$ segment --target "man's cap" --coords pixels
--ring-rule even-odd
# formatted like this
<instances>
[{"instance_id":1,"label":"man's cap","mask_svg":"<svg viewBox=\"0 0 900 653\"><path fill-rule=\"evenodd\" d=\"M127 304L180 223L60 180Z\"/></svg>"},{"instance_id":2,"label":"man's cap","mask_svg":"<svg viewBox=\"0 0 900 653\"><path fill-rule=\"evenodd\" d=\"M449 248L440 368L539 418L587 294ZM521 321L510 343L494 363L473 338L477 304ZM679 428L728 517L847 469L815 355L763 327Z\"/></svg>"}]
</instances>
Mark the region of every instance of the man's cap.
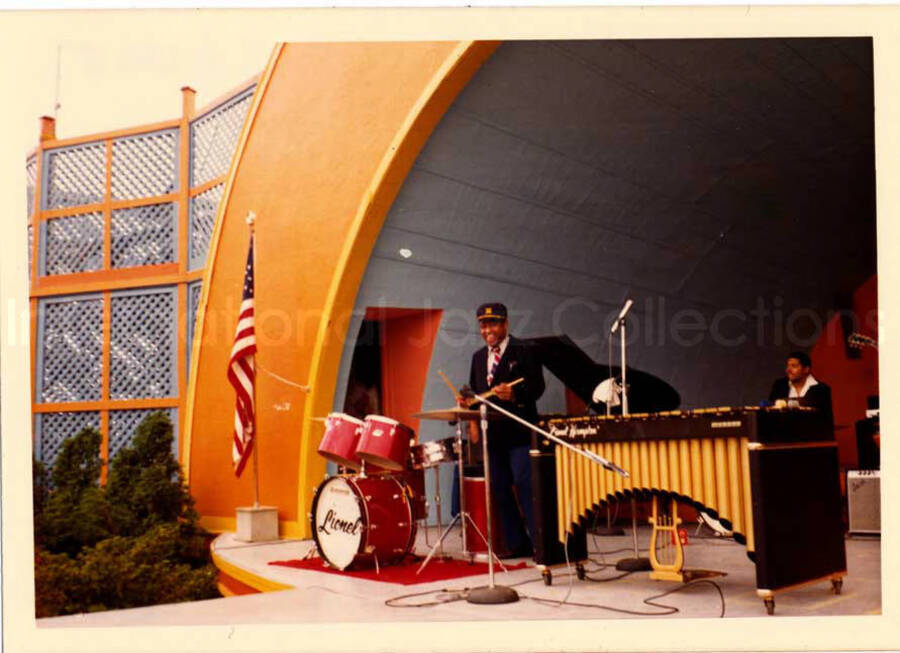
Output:
<instances>
[{"instance_id":1,"label":"man's cap","mask_svg":"<svg viewBox=\"0 0 900 653\"><path fill-rule=\"evenodd\" d=\"M479 321L489 319L503 320L507 319L507 309L505 305L501 303L485 303L478 307L476 312L476 316Z\"/></svg>"}]
</instances>

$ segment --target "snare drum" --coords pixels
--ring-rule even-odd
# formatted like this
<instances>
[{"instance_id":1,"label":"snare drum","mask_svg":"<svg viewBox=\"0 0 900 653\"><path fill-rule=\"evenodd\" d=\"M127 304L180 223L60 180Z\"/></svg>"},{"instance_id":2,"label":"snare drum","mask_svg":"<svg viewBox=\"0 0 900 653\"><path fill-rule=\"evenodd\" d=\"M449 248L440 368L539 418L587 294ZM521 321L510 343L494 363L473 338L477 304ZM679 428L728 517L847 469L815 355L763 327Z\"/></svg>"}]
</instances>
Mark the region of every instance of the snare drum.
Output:
<instances>
[{"instance_id":1,"label":"snare drum","mask_svg":"<svg viewBox=\"0 0 900 653\"><path fill-rule=\"evenodd\" d=\"M409 427L391 418L378 415L370 415L365 418L356 449L356 455L361 459L387 469L395 471L401 471L406 469L409 455L410 442L415 439L415 432Z\"/></svg>"},{"instance_id":2,"label":"snare drum","mask_svg":"<svg viewBox=\"0 0 900 653\"><path fill-rule=\"evenodd\" d=\"M414 469L427 468L432 467L444 462L453 462L459 460L459 449L457 439L453 437L422 443L411 448L411 464Z\"/></svg>"},{"instance_id":3,"label":"snare drum","mask_svg":"<svg viewBox=\"0 0 900 653\"><path fill-rule=\"evenodd\" d=\"M336 476L327 479L318 487L312 504L311 529L319 555L332 567L340 570L372 567L374 564L387 565L401 561L414 545L416 527L409 492L406 485L393 476L368 477L352 476Z\"/></svg>"},{"instance_id":4,"label":"snare drum","mask_svg":"<svg viewBox=\"0 0 900 653\"><path fill-rule=\"evenodd\" d=\"M363 421L343 413L330 413L327 417L325 423L325 432L317 452L327 459L332 461L339 465L355 470L360 470L361 462L356 454L356 450L363 425Z\"/></svg>"}]
</instances>

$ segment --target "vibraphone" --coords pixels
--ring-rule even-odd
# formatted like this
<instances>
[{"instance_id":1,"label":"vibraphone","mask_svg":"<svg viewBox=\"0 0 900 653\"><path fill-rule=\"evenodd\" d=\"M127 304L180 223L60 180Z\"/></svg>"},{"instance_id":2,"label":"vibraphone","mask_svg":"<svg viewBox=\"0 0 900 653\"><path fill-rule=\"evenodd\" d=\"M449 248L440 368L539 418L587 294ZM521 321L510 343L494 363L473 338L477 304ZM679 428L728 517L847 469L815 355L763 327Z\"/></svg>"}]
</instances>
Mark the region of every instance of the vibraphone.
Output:
<instances>
[{"instance_id":1,"label":"vibraphone","mask_svg":"<svg viewBox=\"0 0 900 653\"><path fill-rule=\"evenodd\" d=\"M746 548L757 569L757 594L764 599L769 614L774 612L774 592L831 579L833 591L839 594L846 569L837 448L829 418L809 408L775 409L724 407L659 413L550 419L541 425L552 434L610 460L630 473L626 479L542 437L536 444L539 451L555 450L557 536L560 542L583 525L592 511L607 502L634 496L653 499L653 533L650 551L653 578L685 580L690 577L683 568L683 553L677 532L677 501L688 503L718 519ZM670 503L669 515L660 510L660 504Z\"/></svg>"}]
</instances>

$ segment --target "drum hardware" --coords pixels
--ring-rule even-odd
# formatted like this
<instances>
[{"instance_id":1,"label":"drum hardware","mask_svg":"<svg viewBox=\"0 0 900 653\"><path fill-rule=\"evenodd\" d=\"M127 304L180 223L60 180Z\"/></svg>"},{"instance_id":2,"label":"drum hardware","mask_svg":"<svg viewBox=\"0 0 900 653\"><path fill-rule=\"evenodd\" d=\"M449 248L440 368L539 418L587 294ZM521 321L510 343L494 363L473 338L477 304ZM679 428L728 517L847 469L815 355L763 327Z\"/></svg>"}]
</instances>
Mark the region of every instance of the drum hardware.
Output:
<instances>
[{"instance_id":1,"label":"drum hardware","mask_svg":"<svg viewBox=\"0 0 900 653\"><path fill-rule=\"evenodd\" d=\"M629 476L628 472L596 453L578 448L556 436L535 426L518 416L498 406L483 395L476 395L470 391L466 393L480 403L482 439L485 473L485 503L490 516L490 484L489 457L487 441L488 433L488 406L533 431L563 446L568 448L600 465L625 477ZM518 601L518 595L514 589L494 584L493 561L494 555L491 543L491 522L488 518L488 535L489 585L485 587L475 588L468 593L466 600L471 603L482 604L498 604Z\"/></svg>"},{"instance_id":2,"label":"drum hardware","mask_svg":"<svg viewBox=\"0 0 900 653\"><path fill-rule=\"evenodd\" d=\"M462 552L465 557L473 558L468 548L466 522L468 522L482 540L488 546L487 540L482 533L466 508L464 481L464 456L458 455L457 462L460 482L459 487L459 511L445 529L442 530L437 541L430 549L427 555L416 572L417 576L426 567L439 549L442 551L442 541L458 521L461 527ZM413 415L426 419L447 420L449 414L456 425L456 435L457 451L462 452L462 422L474 419L480 412L454 407L454 409L430 411ZM493 551L488 547L489 559L493 560Z\"/></svg>"},{"instance_id":3,"label":"drum hardware","mask_svg":"<svg viewBox=\"0 0 900 653\"><path fill-rule=\"evenodd\" d=\"M460 457L460 446L455 437L445 438L445 439L430 441L411 447L410 454L410 466L416 470L423 470L429 468L434 469L436 515L437 519L438 533L443 531L441 512L440 475L440 463L447 462L453 462ZM438 557L446 559L441 543L438 548ZM430 547L431 543L428 536L428 530L426 525L426 545ZM427 519L427 501L426 504L426 514L425 519Z\"/></svg>"}]
</instances>

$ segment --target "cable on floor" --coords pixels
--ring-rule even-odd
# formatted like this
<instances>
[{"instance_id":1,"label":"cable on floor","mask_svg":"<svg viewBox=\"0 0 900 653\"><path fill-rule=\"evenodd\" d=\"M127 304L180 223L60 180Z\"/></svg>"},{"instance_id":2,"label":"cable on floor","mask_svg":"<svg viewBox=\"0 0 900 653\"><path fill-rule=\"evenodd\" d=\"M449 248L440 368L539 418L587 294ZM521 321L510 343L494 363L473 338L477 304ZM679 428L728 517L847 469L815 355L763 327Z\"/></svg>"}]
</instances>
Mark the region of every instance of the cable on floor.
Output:
<instances>
[{"instance_id":1,"label":"cable on floor","mask_svg":"<svg viewBox=\"0 0 900 653\"><path fill-rule=\"evenodd\" d=\"M679 586L660 594L649 597L643 600L646 605L663 609L658 612L643 612L599 604L584 603L568 601L566 605L578 607L601 609L613 612L638 616L664 616L679 613L680 609L675 606L667 605L663 603L656 602L656 600L701 584L708 584L713 586L719 594L721 609L719 617L725 617L725 602L724 595L720 587L712 581L705 579L699 579ZM563 605L561 601L525 595L520 595L520 599L528 599L539 603L558 606Z\"/></svg>"},{"instance_id":2,"label":"cable on floor","mask_svg":"<svg viewBox=\"0 0 900 653\"><path fill-rule=\"evenodd\" d=\"M470 588L467 587L462 589L451 589L429 590L424 592L412 593L390 598L385 600L384 604L389 607L406 608L414 608L431 607L461 600L465 600ZM429 595L435 595L440 598L430 601L419 603L400 603L404 600Z\"/></svg>"}]
</instances>

